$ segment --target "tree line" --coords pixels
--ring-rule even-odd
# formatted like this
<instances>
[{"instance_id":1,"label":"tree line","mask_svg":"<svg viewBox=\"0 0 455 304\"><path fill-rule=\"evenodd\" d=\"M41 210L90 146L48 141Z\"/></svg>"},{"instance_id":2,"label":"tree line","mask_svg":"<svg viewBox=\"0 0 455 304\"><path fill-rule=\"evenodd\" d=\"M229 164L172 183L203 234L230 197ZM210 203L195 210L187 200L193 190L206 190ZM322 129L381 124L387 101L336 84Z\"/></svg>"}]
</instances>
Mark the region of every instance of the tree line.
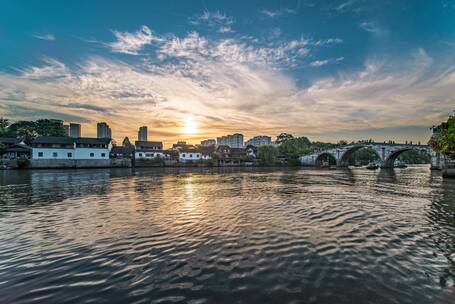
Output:
<instances>
[{"instance_id":1,"label":"tree line","mask_svg":"<svg viewBox=\"0 0 455 304\"><path fill-rule=\"evenodd\" d=\"M433 128L433 134L431 138L427 144L436 151L440 152L446 155L451 159L455 159L455 115L453 115L448 118L447 122L445 122L438 126Z\"/></svg>"},{"instance_id":2,"label":"tree line","mask_svg":"<svg viewBox=\"0 0 455 304\"><path fill-rule=\"evenodd\" d=\"M3 118L0 118L0 137L19 138L23 140L27 143L30 143L35 137L40 136L59 136L63 137L67 135L66 131L62 124L60 120L46 119L40 119L33 121L19 121L12 123L7 119Z\"/></svg>"}]
</instances>

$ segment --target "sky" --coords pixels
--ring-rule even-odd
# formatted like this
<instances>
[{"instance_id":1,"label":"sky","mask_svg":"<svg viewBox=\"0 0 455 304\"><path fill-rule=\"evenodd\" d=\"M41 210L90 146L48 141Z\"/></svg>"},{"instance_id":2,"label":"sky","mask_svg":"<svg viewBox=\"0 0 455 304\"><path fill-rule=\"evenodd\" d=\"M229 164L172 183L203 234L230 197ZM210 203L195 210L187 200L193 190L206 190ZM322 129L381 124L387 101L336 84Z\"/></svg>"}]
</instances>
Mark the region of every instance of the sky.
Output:
<instances>
[{"instance_id":1,"label":"sky","mask_svg":"<svg viewBox=\"0 0 455 304\"><path fill-rule=\"evenodd\" d=\"M335 1L101 1L4 1L0 2L0 115L13 121L53 118L82 124L82 136L96 136L96 122L105 121L111 126L114 138L120 142L125 135L135 140L139 126L148 125L150 140L162 140L167 146L180 139L197 144L200 140L237 132L244 134L246 139L256 135L276 136L282 132L308 137L312 140L331 141L365 139L426 142L429 136L429 128L443 120L455 109L455 0L389 1L343 0Z\"/></svg>"}]
</instances>

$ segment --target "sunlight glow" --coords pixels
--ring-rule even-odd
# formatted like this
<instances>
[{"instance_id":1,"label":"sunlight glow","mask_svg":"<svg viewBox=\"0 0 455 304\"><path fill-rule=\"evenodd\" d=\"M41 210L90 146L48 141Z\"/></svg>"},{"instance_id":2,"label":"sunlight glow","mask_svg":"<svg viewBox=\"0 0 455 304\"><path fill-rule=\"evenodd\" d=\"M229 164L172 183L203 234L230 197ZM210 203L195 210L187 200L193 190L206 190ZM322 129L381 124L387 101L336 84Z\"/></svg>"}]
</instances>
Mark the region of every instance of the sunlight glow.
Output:
<instances>
[{"instance_id":1,"label":"sunlight glow","mask_svg":"<svg viewBox=\"0 0 455 304\"><path fill-rule=\"evenodd\" d=\"M185 122L184 131L185 134L193 134L197 133L197 125L193 118L187 118Z\"/></svg>"}]
</instances>

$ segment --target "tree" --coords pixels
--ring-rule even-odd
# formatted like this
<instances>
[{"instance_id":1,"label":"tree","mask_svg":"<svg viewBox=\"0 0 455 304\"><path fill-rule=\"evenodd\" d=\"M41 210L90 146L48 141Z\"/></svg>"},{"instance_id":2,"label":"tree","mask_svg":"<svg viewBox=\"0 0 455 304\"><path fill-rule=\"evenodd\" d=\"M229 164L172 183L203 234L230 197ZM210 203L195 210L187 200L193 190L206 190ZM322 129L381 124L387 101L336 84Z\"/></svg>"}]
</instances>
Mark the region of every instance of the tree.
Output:
<instances>
[{"instance_id":1,"label":"tree","mask_svg":"<svg viewBox=\"0 0 455 304\"><path fill-rule=\"evenodd\" d=\"M277 161L277 159L279 152L277 148L271 145L268 145L264 146L258 147L257 156L261 165L275 165Z\"/></svg>"},{"instance_id":2,"label":"tree","mask_svg":"<svg viewBox=\"0 0 455 304\"><path fill-rule=\"evenodd\" d=\"M349 143L345 140L340 140L338 143L339 146L343 146L348 144Z\"/></svg>"},{"instance_id":3,"label":"tree","mask_svg":"<svg viewBox=\"0 0 455 304\"><path fill-rule=\"evenodd\" d=\"M446 155L451 158L455 158L455 116L451 116L446 123L444 123L439 126L434 128L434 133L430 140L429 139L428 145L434 149L435 151L440 152Z\"/></svg>"},{"instance_id":4,"label":"tree","mask_svg":"<svg viewBox=\"0 0 455 304\"><path fill-rule=\"evenodd\" d=\"M40 119L36 121L19 121L7 126L5 136L20 138L24 139L25 141L29 143L37 136L53 136L62 137L66 136L65 130L61 121L57 120L49 119ZM3 119L3 125L6 125L4 121ZM2 129L0 126L0 134ZM2 124L0 121L0 125Z\"/></svg>"},{"instance_id":5,"label":"tree","mask_svg":"<svg viewBox=\"0 0 455 304\"><path fill-rule=\"evenodd\" d=\"M8 128L9 124L9 120L4 118L0 118L0 137L7 137Z\"/></svg>"},{"instance_id":6,"label":"tree","mask_svg":"<svg viewBox=\"0 0 455 304\"><path fill-rule=\"evenodd\" d=\"M16 130L16 137L19 138L23 139L25 143L30 144L37 135L37 134L33 127L25 125L20 127Z\"/></svg>"},{"instance_id":7,"label":"tree","mask_svg":"<svg viewBox=\"0 0 455 304\"><path fill-rule=\"evenodd\" d=\"M125 137L122 143L122 146L125 147L131 148L133 146L130 141L128 137Z\"/></svg>"},{"instance_id":8,"label":"tree","mask_svg":"<svg viewBox=\"0 0 455 304\"><path fill-rule=\"evenodd\" d=\"M285 141L290 140L294 138L292 134L285 133L281 133L281 134L277 136L276 143L279 144L280 144Z\"/></svg>"},{"instance_id":9,"label":"tree","mask_svg":"<svg viewBox=\"0 0 455 304\"><path fill-rule=\"evenodd\" d=\"M35 131L37 135L44 136L50 136L63 137L67 136L65 130L61 121L52 119L39 119L34 122L34 131Z\"/></svg>"}]
</instances>

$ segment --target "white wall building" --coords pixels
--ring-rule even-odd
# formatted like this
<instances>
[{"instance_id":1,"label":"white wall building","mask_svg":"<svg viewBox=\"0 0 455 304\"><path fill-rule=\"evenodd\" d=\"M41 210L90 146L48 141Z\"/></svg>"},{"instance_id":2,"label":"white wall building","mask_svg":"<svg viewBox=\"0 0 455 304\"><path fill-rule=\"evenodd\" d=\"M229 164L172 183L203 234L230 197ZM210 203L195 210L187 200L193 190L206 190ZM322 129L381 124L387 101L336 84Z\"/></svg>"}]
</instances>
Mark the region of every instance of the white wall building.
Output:
<instances>
[{"instance_id":1,"label":"white wall building","mask_svg":"<svg viewBox=\"0 0 455 304\"><path fill-rule=\"evenodd\" d=\"M178 151L179 155L179 161L182 162L186 162L191 161L193 162L202 160L202 153L196 150L185 149L181 149Z\"/></svg>"},{"instance_id":2,"label":"white wall building","mask_svg":"<svg viewBox=\"0 0 455 304\"><path fill-rule=\"evenodd\" d=\"M150 150L140 149L135 151L135 158L138 159L153 159L159 157L164 159L168 159L169 158L169 154L166 152L162 150Z\"/></svg>"},{"instance_id":3,"label":"white wall building","mask_svg":"<svg viewBox=\"0 0 455 304\"><path fill-rule=\"evenodd\" d=\"M256 136L252 138L245 142L245 146L251 145L257 147L263 146L266 145L271 145L271 137L267 136Z\"/></svg>"},{"instance_id":4,"label":"white wall building","mask_svg":"<svg viewBox=\"0 0 455 304\"><path fill-rule=\"evenodd\" d=\"M32 159L40 160L47 160L51 159L62 160L92 160L109 159L110 139L104 138L74 138L58 137L38 136L32 143Z\"/></svg>"}]
</instances>

